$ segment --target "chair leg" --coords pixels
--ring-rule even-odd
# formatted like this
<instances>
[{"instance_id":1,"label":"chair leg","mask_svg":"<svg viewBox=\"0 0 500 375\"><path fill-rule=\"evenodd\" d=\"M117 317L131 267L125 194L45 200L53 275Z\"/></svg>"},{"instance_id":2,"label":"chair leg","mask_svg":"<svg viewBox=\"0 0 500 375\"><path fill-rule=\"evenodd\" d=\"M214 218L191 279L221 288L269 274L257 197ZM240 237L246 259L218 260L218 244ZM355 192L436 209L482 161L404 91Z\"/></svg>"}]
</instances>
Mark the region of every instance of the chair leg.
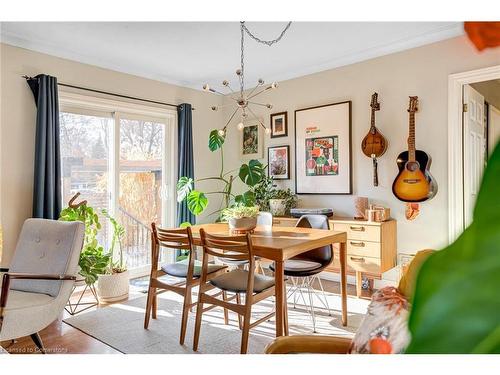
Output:
<instances>
[{"instance_id":1,"label":"chair leg","mask_svg":"<svg viewBox=\"0 0 500 375\"><path fill-rule=\"evenodd\" d=\"M312 292L310 283L307 283L307 286L309 298L311 313L311 314L313 325L313 332L316 333L315 318L314 308L313 297L313 290Z\"/></svg>"},{"instance_id":2,"label":"chair leg","mask_svg":"<svg viewBox=\"0 0 500 375\"><path fill-rule=\"evenodd\" d=\"M223 308L224 316L224 321L225 325L228 325L229 323L229 317L228 310L225 308ZM227 302L227 292L225 291L222 292L223 301Z\"/></svg>"},{"instance_id":3,"label":"chair leg","mask_svg":"<svg viewBox=\"0 0 500 375\"><path fill-rule=\"evenodd\" d=\"M238 315L238 321L239 329L242 330L243 328L242 316L240 314L236 314ZM241 297L240 293L236 293L236 300L237 304L241 305Z\"/></svg>"},{"instance_id":4,"label":"chair leg","mask_svg":"<svg viewBox=\"0 0 500 375\"><path fill-rule=\"evenodd\" d=\"M157 298L156 291L153 296L152 303L152 317L153 319L157 319Z\"/></svg>"},{"instance_id":5,"label":"chair leg","mask_svg":"<svg viewBox=\"0 0 500 375\"><path fill-rule=\"evenodd\" d=\"M242 336L241 349L240 353L243 354L247 354L250 325L251 315L251 306L246 308L246 312L243 319L243 327Z\"/></svg>"},{"instance_id":6,"label":"chair leg","mask_svg":"<svg viewBox=\"0 0 500 375\"><path fill-rule=\"evenodd\" d=\"M148 329L150 319L151 315L152 305L153 297L155 293L155 288L151 288L151 286L148 290L147 302L146 307L144 325L144 329Z\"/></svg>"},{"instance_id":7,"label":"chair leg","mask_svg":"<svg viewBox=\"0 0 500 375\"><path fill-rule=\"evenodd\" d=\"M198 349L199 340L201 325L203 310L203 306L204 304L200 302L202 295L201 293L200 293L197 305L195 324L194 336L193 343L193 351L197 351Z\"/></svg>"},{"instance_id":8,"label":"chair leg","mask_svg":"<svg viewBox=\"0 0 500 375\"><path fill-rule=\"evenodd\" d=\"M191 302L192 304L191 289L187 287L186 292L184 299L182 316L181 321L181 325L180 342L180 346L184 344L186 332L188 317L190 310Z\"/></svg>"},{"instance_id":9,"label":"chair leg","mask_svg":"<svg viewBox=\"0 0 500 375\"><path fill-rule=\"evenodd\" d=\"M324 304L328 311L329 316L331 316L332 315L331 310L328 303L328 298L327 300L326 294L323 287L321 280L319 276L316 276L317 279L321 290L324 301Z\"/></svg>"},{"instance_id":10,"label":"chair leg","mask_svg":"<svg viewBox=\"0 0 500 375\"><path fill-rule=\"evenodd\" d=\"M30 335L30 336L33 341L42 354L46 354L45 347L44 349L43 343L40 336L38 332L36 333Z\"/></svg>"}]
</instances>

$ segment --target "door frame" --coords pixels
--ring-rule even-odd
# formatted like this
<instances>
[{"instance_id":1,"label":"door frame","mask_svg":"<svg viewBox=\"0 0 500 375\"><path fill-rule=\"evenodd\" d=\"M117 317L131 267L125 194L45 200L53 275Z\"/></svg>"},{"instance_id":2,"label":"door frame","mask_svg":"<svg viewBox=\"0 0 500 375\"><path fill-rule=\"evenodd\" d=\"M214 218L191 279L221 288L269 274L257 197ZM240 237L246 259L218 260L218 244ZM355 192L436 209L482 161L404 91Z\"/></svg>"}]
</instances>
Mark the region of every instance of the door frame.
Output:
<instances>
[{"instance_id":1,"label":"door frame","mask_svg":"<svg viewBox=\"0 0 500 375\"><path fill-rule=\"evenodd\" d=\"M453 242L464 230L464 219L463 164L463 86L467 84L498 79L500 78L500 65L459 73L449 75L448 80L448 215L449 243Z\"/></svg>"}]
</instances>

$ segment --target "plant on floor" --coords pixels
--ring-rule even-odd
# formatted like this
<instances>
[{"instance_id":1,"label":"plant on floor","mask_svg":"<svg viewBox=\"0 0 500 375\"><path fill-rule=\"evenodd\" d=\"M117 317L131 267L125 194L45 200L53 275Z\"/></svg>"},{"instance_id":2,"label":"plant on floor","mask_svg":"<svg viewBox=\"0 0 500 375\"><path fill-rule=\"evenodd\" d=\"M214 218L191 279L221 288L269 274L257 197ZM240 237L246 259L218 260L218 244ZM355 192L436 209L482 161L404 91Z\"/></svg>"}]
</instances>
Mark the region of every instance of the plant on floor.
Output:
<instances>
[{"instance_id":1,"label":"plant on floor","mask_svg":"<svg viewBox=\"0 0 500 375\"><path fill-rule=\"evenodd\" d=\"M412 339L406 353L500 353L500 298L498 298L498 287L500 283L500 203L498 197L498 187L500 183L500 144L498 144L487 165L475 206L472 223L460 236L456 241L446 248L431 255L421 268L417 278L412 310L409 321L409 327Z\"/></svg>"},{"instance_id":2,"label":"plant on floor","mask_svg":"<svg viewBox=\"0 0 500 375\"><path fill-rule=\"evenodd\" d=\"M108 274L112 274L125 272L127 269L124 260L121 241L125 233L125 229L115 218L111 216L107 210L103 209L101 211L104 216L109 220L113 228L113 235L110 249L109 249L108 253L110 257L109 263L106 272ZM115 252L118 247L118 260L114 263L115 256Z\"/></svg>"},{"instance_id":3,"label":"plant on floor","mask_svg":"<svg viewBox=\"0 0 500 375\"><path fill-rule=\"evenodd\" d=\"M98 242L97 236L101 228L98 216L95 212L93 208L87 205L86 201L74 206L70 203L67 208L62 210L59 220L66 221L82 221L85 225L85 230L84 243L79 262L80 270L79 274L84 278L87 285L91 285L95 283L99 275L105 273L111 258L110 254L104 254L104 249Z\"/></svg>"},{"instance_id":4,"label":"plant on floor","mask_svg":"<svg viewBox=\"0 0 500 375\"><path fill-rule=\"evenodd\" d=\"M178 203L186 200L188 209L195 215L200 215L207 207L209 202L208 195L222 195L221 205L218 209L209 215L219 214L219 221L221 212L226 208L236 205L241 205L250 207L255 205L255 198L251 188L260 182L265 175L265 166L257 160L250 160L247 164L245 163L240 166L239 170L224 171L224 152L223 147L225 140L225 136L219 134L217 130L211 130L209 137L208 147L211 152L220 151L221 163L220 172L218 176L206 177L198 179L194 179L183 176L180 177L177 184L177 197ZM214 191L206 192L194 189L194 184L202 181L216 181L222 186ZM238 177L245 185L247 189L244 193L237 195L233 194L234 181L238 179L232 174L238 172Z\"/></svg>"}]
</instances>

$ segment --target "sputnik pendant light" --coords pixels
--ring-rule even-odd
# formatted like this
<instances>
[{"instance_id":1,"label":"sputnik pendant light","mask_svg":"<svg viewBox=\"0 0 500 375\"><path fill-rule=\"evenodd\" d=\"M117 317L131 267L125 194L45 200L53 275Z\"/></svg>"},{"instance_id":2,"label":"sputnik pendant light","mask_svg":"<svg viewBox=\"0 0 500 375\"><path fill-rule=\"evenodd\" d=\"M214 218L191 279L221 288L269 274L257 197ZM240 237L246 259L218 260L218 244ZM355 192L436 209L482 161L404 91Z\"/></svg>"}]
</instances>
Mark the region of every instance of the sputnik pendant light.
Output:
<instances>
[{"instance_id":1,"label":"sputnik pendant light","mask_svg":"<svg viewBox=\"0 0 500 375\"><path fill-rule=\"evenodd\" d=\"M244 37L246 33L253 39L259 43L271 46L280 41L292 23L289 22L277 38L272 40L262 40L251 33L245 25L244 21L240 22L241 40L241 52L240 67L236 72L239 83L239 91L234 91L231 87L229 81L225 80L221 84L228 90L229 98L235 102L236 107L223 128L219 129L219 135L225 136L228 126L239 112L240 120L236 127L240 130L243 130L244 126L243 122L248 118L249 114L257 119L264 129L266 134L270 134L270 129L265 126L255 114L251 107L254 106L262 106L271 109L273 104L256 102L255 98L261 94L271 89L276 89L279 83L275 82L266 85L263 79L259 79L256 86L248 93L245 93L244 70ZM204 84L203 90L209 92L220 95L225 95L225 94L212 88L208 84ZM212 111L217 111L222 107L216 106L211 107Z\"/></svg>"}]
</instances>

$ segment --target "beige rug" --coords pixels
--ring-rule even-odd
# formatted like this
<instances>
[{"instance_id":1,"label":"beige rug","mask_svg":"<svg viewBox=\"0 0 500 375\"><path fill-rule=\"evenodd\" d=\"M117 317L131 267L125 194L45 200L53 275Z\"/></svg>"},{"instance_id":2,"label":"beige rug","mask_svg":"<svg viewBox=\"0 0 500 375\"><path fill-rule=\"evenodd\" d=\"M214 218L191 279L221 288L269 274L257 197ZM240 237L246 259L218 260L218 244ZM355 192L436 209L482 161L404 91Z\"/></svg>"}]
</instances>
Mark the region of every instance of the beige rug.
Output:
<instances>
[{"instance_id":1,"label":"beige rug","mask_svg":"<svg viewBox=\"0 0 500 375\"><path fill-rule=\"evenodd\" d=\"M151 321L148 330L143 329L143 325L146 297L142 294L124 303L116 304L90 312L82 314L63 320L68 324L105 343L123 353L132 354L183 354L204 353L223 354L240 353L241 332L238 328L236 314L230 312L230 325L224 325L222 309L216 308L204 313L198 352L193 352L192 345L195 313L190 314L185 345L179 345L180 319L182 305L180 297L176 294L167 292L158 297L158 319ZM351 336L358 328L366 310L369 301L355 298L348 298L348 327L341 326L340 299L338 295L328 294L329 305L332 310L332 316L322 311L316 312L316 327L318 334ZM272 341L275 335L274 317L272 320L261 324L251 330L248 353L263 353L266 345ZM303 334L312 334L312 321L303 304L298 304L295 308L289 303L289 325L290 335ZM272 310L273 303L271 299L255 305L253 309L253 320ZM319 300L315 300L316 306L322 306Z\"/></svg>"}]
</instances>

